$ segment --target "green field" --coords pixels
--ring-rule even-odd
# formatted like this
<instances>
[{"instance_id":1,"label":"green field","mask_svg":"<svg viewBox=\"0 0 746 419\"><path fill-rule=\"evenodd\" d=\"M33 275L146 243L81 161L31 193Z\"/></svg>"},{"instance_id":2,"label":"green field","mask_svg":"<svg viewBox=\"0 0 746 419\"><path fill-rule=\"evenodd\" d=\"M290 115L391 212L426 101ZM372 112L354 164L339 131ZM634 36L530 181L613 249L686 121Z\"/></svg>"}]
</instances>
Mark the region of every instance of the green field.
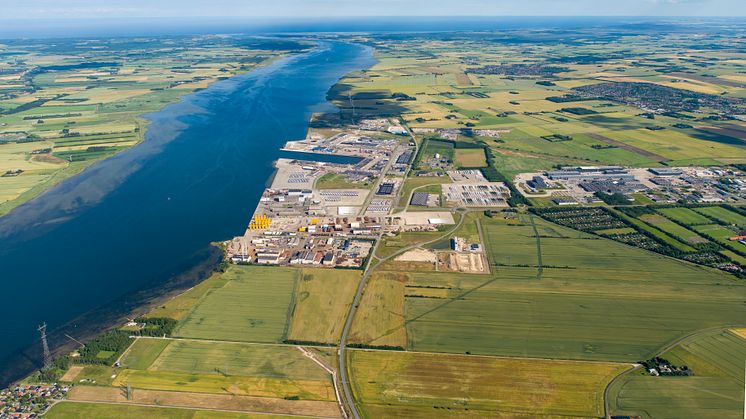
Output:
<instances>
[{"instance_id":1,"label":"green field","mask_svg":"<svg viewBox=\"0 0 746 419\"><path fill-rule=\"evenodd\" d=\"M598 360L636 361L645 357L666 343L689 333L703 328L744 322L746 285L729 275L565 228L534 218L536 233L527 216L521 225L512 225L500 220L483 218L482 223L493 274L489 276L441 273L417 273L401 274L386 280L374 277L364 295L361 310L356 317L353 329L353 341L374 345L401 343L405 335L408 349L421 351ZM432 287L447 290L447 298L431 298L403 297L405 286Z\"/></svg>"},{"instance_id":2,"label":"green field","mask_svg":"<svg viewBox=\"0 0 746 419\"><path fill-rule=\"evenodd\" d=\"M333 173L327 173L318 178L314 186L319 189L350 189L371 188L373 184L369 183L355 182L348 181L344 175Z\"/></svg>"},{"instance_id":3,"label":"green field","mask_svg":"<svg viewBox=\"0 0 746 419\"><path fill-rule=\"evenodd\" d=\"M657 209L658 212L671 219L686 225L691 225L710 224L712 221L708 218L698 213L691 209L683 207L675 207L673 208L667 208Z\"/></svg>"},{"instance_id":4,"label":"green field","mask_svg":"<svg viewBox=\"0 0 746 419\"><path fill-rule=\"evenodd\" d=\"M297 348L290 346L251 345L239 343L221 343L177 340L170 343L148 368L152 371L162 371L201 374L220 374L228 376L247 376L259 378L327 381L328 374L310 359L302 354Z\"/></svg>"},{"instance_id":5,"label":"green field","mask_svg":"<svg viewBox=\"0 0 746 419\"><path fill-rule=\"evenodd\" d=\"M722 207L705 207L703 208L695 208L695 212L696 211L707 216L721 221L728 224L740 226L746 226L746 217L740 214L734 212Z\"/></svg>"},{"instance_id":6,"label":"green field","mask_svg":"<svg viewBox=\"0 0 746 419\"><path fill-rule=\"evenodd\" d=\"M696 250L693 247L666 234L661 230L637 218L631 217L619 211L615 211L616 214L630 223L644 231L652 235L657 239L666 244L672 247L685 252L692 252Z\"/></svg>"},{"instance_id":7,"label":"green field","mask_svg":"<svg viewBox=\"0 0 746 419\"><path fill-rule=\"evenodd\" d=\"M714 240L728 248L741 252L746 252L746 246L736 241L728 240L732 237L736 236L738 232L730 228L717 224L708 224L704 225L698 225L693 227L694 230L702 234L713 238Z\"/></svg>"},{"instance_id":8,"label":"green field","mask_svg":"<svg viewBox=\"0 0 746 419\"><path fill-rule=\"evenodd\" d=\"M625 370L631 369L631 365L604 363L585 363L531 359L496 358L456 355L391 352L376 352L353 350L349 356L355 396L362 409L364 417L437 417L462 415L500 417L511 415L593 417L603 416L603 390L611 379Z\"/></svg>"},{"instance_id":9,"label":"green field","mask_svg":"<svg viewBox=\"0 0 746 419\"><path fill-rule=\"evenodd\" d=\"M688 340L662 355L666 359L676 365L687 365L695 375L686 377L654 377L642 372L628 375L611 389L612 414L637 414L647 418L676 418L687 417L710 418L740 418L743 414L743 388L744 384L743 367L746 362L746 340L729 331L716 331L705 333Z\"/></svg>"},{"instance_id":10,"label":"green field","mask_svg":"<svg viewBox=\"0 0 746 419\"><path fill-rule=\"evenodd\" d=\"M639 218L645 222L675 237L681 241L691 244L699 244L706 243L707 240L684 227L671 221L663 216L655 214L645 214L639 217Z\"/></svg>"},{"instance_id":11,"label":"green field","mask_svg":"<svg viewBox=\"0 0 746 419\"><path fill-rule=\"evenodd\" d=\"M229 394L284 399L289 398L306 400L329 401L334 400L335 396L331 378L324 380L306 380L290 378L268 378L264 376L235 376L217 373L205 374L161 371L122 370L112 384L117 387L130 386L135 389L216 394Z\"/></svg>"},{"instance_id":12,"label":"green field","mask_svg":"<svg viewBox=\"0 0 746 419\"><path fill-rule=\"evenodd\" d=\"M486 157L483 149L479 148L461 148L459 149L455 149L454 161L457 167L462 168L473 168L486 167L487 165Z\"/></svg>"},{"instance_id":13,"label":"green field","mask_svg":"<svg viewBox=\"0 0 746 419\"><path fill-rule=\"evenodd\" d=\"M282 268L232 265L222 276L228 280L222 288L210 290L193 310L183 319L174 334L181 337L235 341L280 342L286 339L289 314L292 308L294 291L299 274L298 270L290 268Z\"/></svg>"},{"instance_id":14,"label":"green field","mask_svg":"<svg viewBox=\"0 0 746 419\"><path fill-rule=\"evenodd\" d=\"M119 404L63 402L54 405L43 417L53 419L82 419L86 418L109 419L134 418L169 419L252 419L269 418L286 419L294 416L290 416L241 413L200 410L193 410L177 408L168 408L153 406L143 406Z\"/></svg>"},{"instance_id":15,"label":"green field","mask_svg":"<svg viewBox=\"0 0 746 419\"><path fill-rule=\"evenodd\" d=\"M367 284L349 336L349 341L354 344L358 344L381 347L388 347L405 348L407 343L404 325L405 315L405 283L407 278L406 274L383 272L377 272L372 275Z\"/></svg>"},{"instance_id":16,"label":"green field","mask_svg":"<svg viewBox=\"0 0 746 419\"><path fill-rule=\"evenodd\" d=\"M121 363L122 367L133 369L147 369L171 342L170 340L148 339L137 339L130 347L122 358Z\"/></svg>"}]
</instances>

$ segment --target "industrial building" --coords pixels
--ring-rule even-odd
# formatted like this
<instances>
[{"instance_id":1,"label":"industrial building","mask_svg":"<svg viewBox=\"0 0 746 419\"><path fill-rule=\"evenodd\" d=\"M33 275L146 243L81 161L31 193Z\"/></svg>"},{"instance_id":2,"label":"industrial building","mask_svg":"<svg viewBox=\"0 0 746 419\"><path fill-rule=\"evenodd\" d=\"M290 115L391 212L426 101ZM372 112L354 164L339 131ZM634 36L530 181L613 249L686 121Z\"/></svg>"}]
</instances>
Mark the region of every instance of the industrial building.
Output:
<instances>
[{"instance_id":1,"label":"industrial building","mask_svg":"<svg viewBox=\"0 0 746 419\"><path fill-rule=\"evenodd\" d=\"M425 192L415 192L412 196L412 198L410 202L411 205L418 206L426 206L428 205L428 201L430 194Z\"/></svg>"},{"instance_id":2,"label":"industrial building","mask_svg":"<svg viewBox=\"0 0 746 419\"><path fill-rule=\"evenodd\" d=\"M634 176L628 172L625 168L617 166L586 166L574 167L566 166L558 170L550 171L546 172L546 176L552 180L593 180L616 179L635 180Z\"/></svg>"}]
</instances>

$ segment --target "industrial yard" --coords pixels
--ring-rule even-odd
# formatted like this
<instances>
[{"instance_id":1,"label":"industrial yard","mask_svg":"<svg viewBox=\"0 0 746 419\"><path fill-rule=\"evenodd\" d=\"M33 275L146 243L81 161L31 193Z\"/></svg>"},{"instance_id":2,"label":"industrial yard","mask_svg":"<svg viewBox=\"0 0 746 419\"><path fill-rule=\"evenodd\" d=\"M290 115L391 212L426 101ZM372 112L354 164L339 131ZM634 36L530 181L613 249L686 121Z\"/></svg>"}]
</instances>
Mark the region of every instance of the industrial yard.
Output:
<instances>
[{"instance_id":1,"label":"industrial yard","mask_svg":"<svg viewBox=\"0 0 746 419\"><path fill-rule=\"evenodd\" d=\"M574 205L601 202L605 195L615 195L634 204L637 200L645 201L640 203L654 203L667 204L679 202L694 203L722 203L741 204L746 202L746 174L739 170L732 168L708 167L672 167L628 168L617 166L564 166L558 169L531 173L523 173L516 176L515 183L528 198L547 198L557 205Z\"/></svg>"},{"instance_id":2,"label":"industrial yard","mask_svg":"<svg viewBox=\"0 0 746 419\"><path fill-rule=\"evenodd\" d=\"M296 153L307 153L307 159L280 159L275 162L276 171L271 184L264 192L250 220L244 234L226 243L227 255L233 262L272 265L299 265L323 267L362 267L380 235L411 231L436 231L440 225L456 224L450 210L430 211L417 210L395 211L395 204L403 192L404 180L416 151L416 145L409 133L395 120L375 119L362 121L346 129L309 130L306 139L286 143L284 150ZM506 206L505 197L510 193L502 183L486 181L479 171L453 171L453 190L445 194L447 203L453 206ZM411 194L412 207L442 208L439 194ZM357 159L354 163L331 163L313 161L319 155L340 156Z\"/></svg>"}]
</instances>

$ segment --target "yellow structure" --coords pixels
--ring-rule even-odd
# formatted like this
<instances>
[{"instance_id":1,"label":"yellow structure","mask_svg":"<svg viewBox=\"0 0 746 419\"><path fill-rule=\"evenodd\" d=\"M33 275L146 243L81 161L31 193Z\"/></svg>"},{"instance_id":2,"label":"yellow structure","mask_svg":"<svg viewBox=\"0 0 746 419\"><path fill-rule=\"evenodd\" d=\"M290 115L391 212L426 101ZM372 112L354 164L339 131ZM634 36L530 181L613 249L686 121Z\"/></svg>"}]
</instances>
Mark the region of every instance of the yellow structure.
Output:
<instances>
[{"instance_id":1,"label":"yellow structure","mask_svg":"<svg viewBox=\"0 0 746 419\"><path fill-rule=\"evenodd\" d=\"M249 229L254 230L260 230L267 229L271 223L271 219L265 215L260 214L255 216L250 222Z\"/></svg>"}]
</instances>

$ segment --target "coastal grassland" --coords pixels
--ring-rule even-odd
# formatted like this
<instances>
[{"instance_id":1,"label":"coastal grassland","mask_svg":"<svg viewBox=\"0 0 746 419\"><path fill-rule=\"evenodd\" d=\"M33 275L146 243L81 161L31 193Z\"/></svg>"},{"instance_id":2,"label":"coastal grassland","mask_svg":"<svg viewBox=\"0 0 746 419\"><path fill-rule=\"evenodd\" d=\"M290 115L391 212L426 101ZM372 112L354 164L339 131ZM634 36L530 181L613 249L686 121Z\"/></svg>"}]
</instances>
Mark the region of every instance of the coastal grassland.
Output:
<instances>
[{"instance_id":1,"label":"coastal grassland","mask_svg":"<svg viewBox=\"0 0 746 419\"><path fill-rule=\"evenodd\" d=\"M487 166L486 155L485 157L484 149L480 148L468 149L464 148L455 149L454 162L458 168L478 168Z\"/></svg>"},{"instance_id":2,"label":"coastal grassland","mask_svg":"<svg viewBox=\"0 0 746 419\"><path fill-rule=\"evenodd\" d=\"M113 367L101 365L85 365L81 366L77 365L72 365L69 370L78 369L75 367L82 367L69 381L77 383L82 382L103 386L111 384L118 371Z\"/></svg>"},{"instance_id":3,"label":"coastal grassland","mask_svg":"<svg viewBox=\"0 0 746 419\"><path fill-rule=\"evenodd\" d=\"M746 362L746 341L733 331L723 330L716 330L702 333L687 339L660 356L678 366L687 365L695 375L682 377L654 377L642 371L625 376L611 387L610 392L612 415L641 415L646 418L678 418L682 417L719 418L740 418L743 414L743 388L744 384L743 367Z\"/></svg>"},{"instance_id":4,"label":"coastal grassland","mask_svg":"<svg viewBox=\"0 0 746 419\"><path fill-rule=\"evenodd\" d=\"M393 347L402 349L406 347L406 332L404 327L405 313L404 295L405 291L405 285L408 275L394 272L375 272L370 278L364 290L363 296L355 316L348 340L353 345L359 345L377 347Z\"/></svg>"},{"instance_id":5,"label":"coastal grassland","mask_svg":"<svg viewBox=\"0 0 746 419\"><path fill-rule=\"evenodd\" d=\"M223 287L210 290L181 322L174 332L175 336L191 338L233 341L281 342L286 338L289 313L292 308L294 291L299 274L298 270L290 268L230 265L227 271L221 275L228 280Z\"/></svg>"},{"instance_id":6,"label":"coastal grassland","mask_svg":"<svg viewBox=\"0 0 746 419\"><path fill-rule=\"evenodd\" d=\"M289 400L278 398L245 396L238 394L216 394L193 392L151 390L138 388L134 388L128 393L124 388L77 385L68 393L68 399L77 402L89 402L127 404L161 407L174 407L213 410L223 410L239 412L262 412L268 414L281 414L307 416L337 417L339 413L336 401L302 400Z\"/></svg>"},{"instance_id":7,"label":"coastal grassland","mask_svg":"<svg viewBox=\"0 0 746 419\"><path fill-rule=\"evenodd\" d=\"M269 415L261 415L245 413L202 410L194 410L178 408L166 408L154 406L145 406L121 404L64 402L64 401L54 405L44 416L45 418L58 419L77 419L81 418L118 419L128 417L132 418L136 417L158 419L256 419L270 417L286 419L293 416Z\"/></svg>"},{"instance_id":8,"label":"coastal grassland","mask_svg":"<svg viewBox=\"0 0 746 419\"><path fill-rule=\"evenodd\" d=\"M729 274L687 263L559 226L530 215L522 215L517 222L485 217L480 218L492 273L488 275L428 272L378 273L372 277L355 320L351 341L371 345L392 344L416 351L614 361L631 362L644 359L665 344L696 330L744 322L746 285ZM448 293L432 299L404 291L407 287L436 288Z\"/></svg>"},{"instance_id":9,"label":"coastal grassland","mask_svg":"<svg viewBox=\"0 0 746 419\"><path fill-rule=\"evenodd\" d=\"M595 362L583 362L438 354L353 350L348 354L356 402L361 408L364 417L394 417L406 412L406 417L425 417L459 415L503 417L512 415L592 417L603 417L603 391L609 381L632 365Z\"/></svg>"},{"instance_id":10,"label":"coastal grassland","mask_svg":"<svg viewBox=\"0 0 746 419\"><path fill-rule=\"evenodd\" d=\"M357 270L303 269L294 300L295 304L292 315L288 337L288 341L301 342L338 343L342 328L361 277L361 271Z\"/></svg>"},{"instance_id":11,"label":"coastal grassland","mask_svg":"<svg viewBox=\"0 0 746 419\"><path fill-rule=\"evenodd\" d=\"M734 225L742 226L746 226L746 216L739 214L722 207L715 206L709 207L695 208L695 211L708 217L713 218L727 224Z\"/></svg>"},{"instance_id":12,"label":"coastal grassland","mask_svg":"<svg viewBox=\"0 0 746 419\"><path fill-rule=\"evenodd\" d=\"M223 275L223 273L215 272L208 278L191 288L160 305L154 308L144 316L147 317L166 317L181 320L189 313L190 313L206 294L216 289L224 287L230 279L229 275Z\"/></svg>"},{"instance_id":13,"label":"coastal grassland","mask_svg":"<svg viewBox=\"0 0 746 419\"><path fill-rule=\"evenodd\" d=\"M686 225L693 225L708 224L712 223L712 220L698 213L691 209L683 207L675 207L673 208L666 208L658 209L657 211L668 218Z\"/></svg>"}]
</instances>

